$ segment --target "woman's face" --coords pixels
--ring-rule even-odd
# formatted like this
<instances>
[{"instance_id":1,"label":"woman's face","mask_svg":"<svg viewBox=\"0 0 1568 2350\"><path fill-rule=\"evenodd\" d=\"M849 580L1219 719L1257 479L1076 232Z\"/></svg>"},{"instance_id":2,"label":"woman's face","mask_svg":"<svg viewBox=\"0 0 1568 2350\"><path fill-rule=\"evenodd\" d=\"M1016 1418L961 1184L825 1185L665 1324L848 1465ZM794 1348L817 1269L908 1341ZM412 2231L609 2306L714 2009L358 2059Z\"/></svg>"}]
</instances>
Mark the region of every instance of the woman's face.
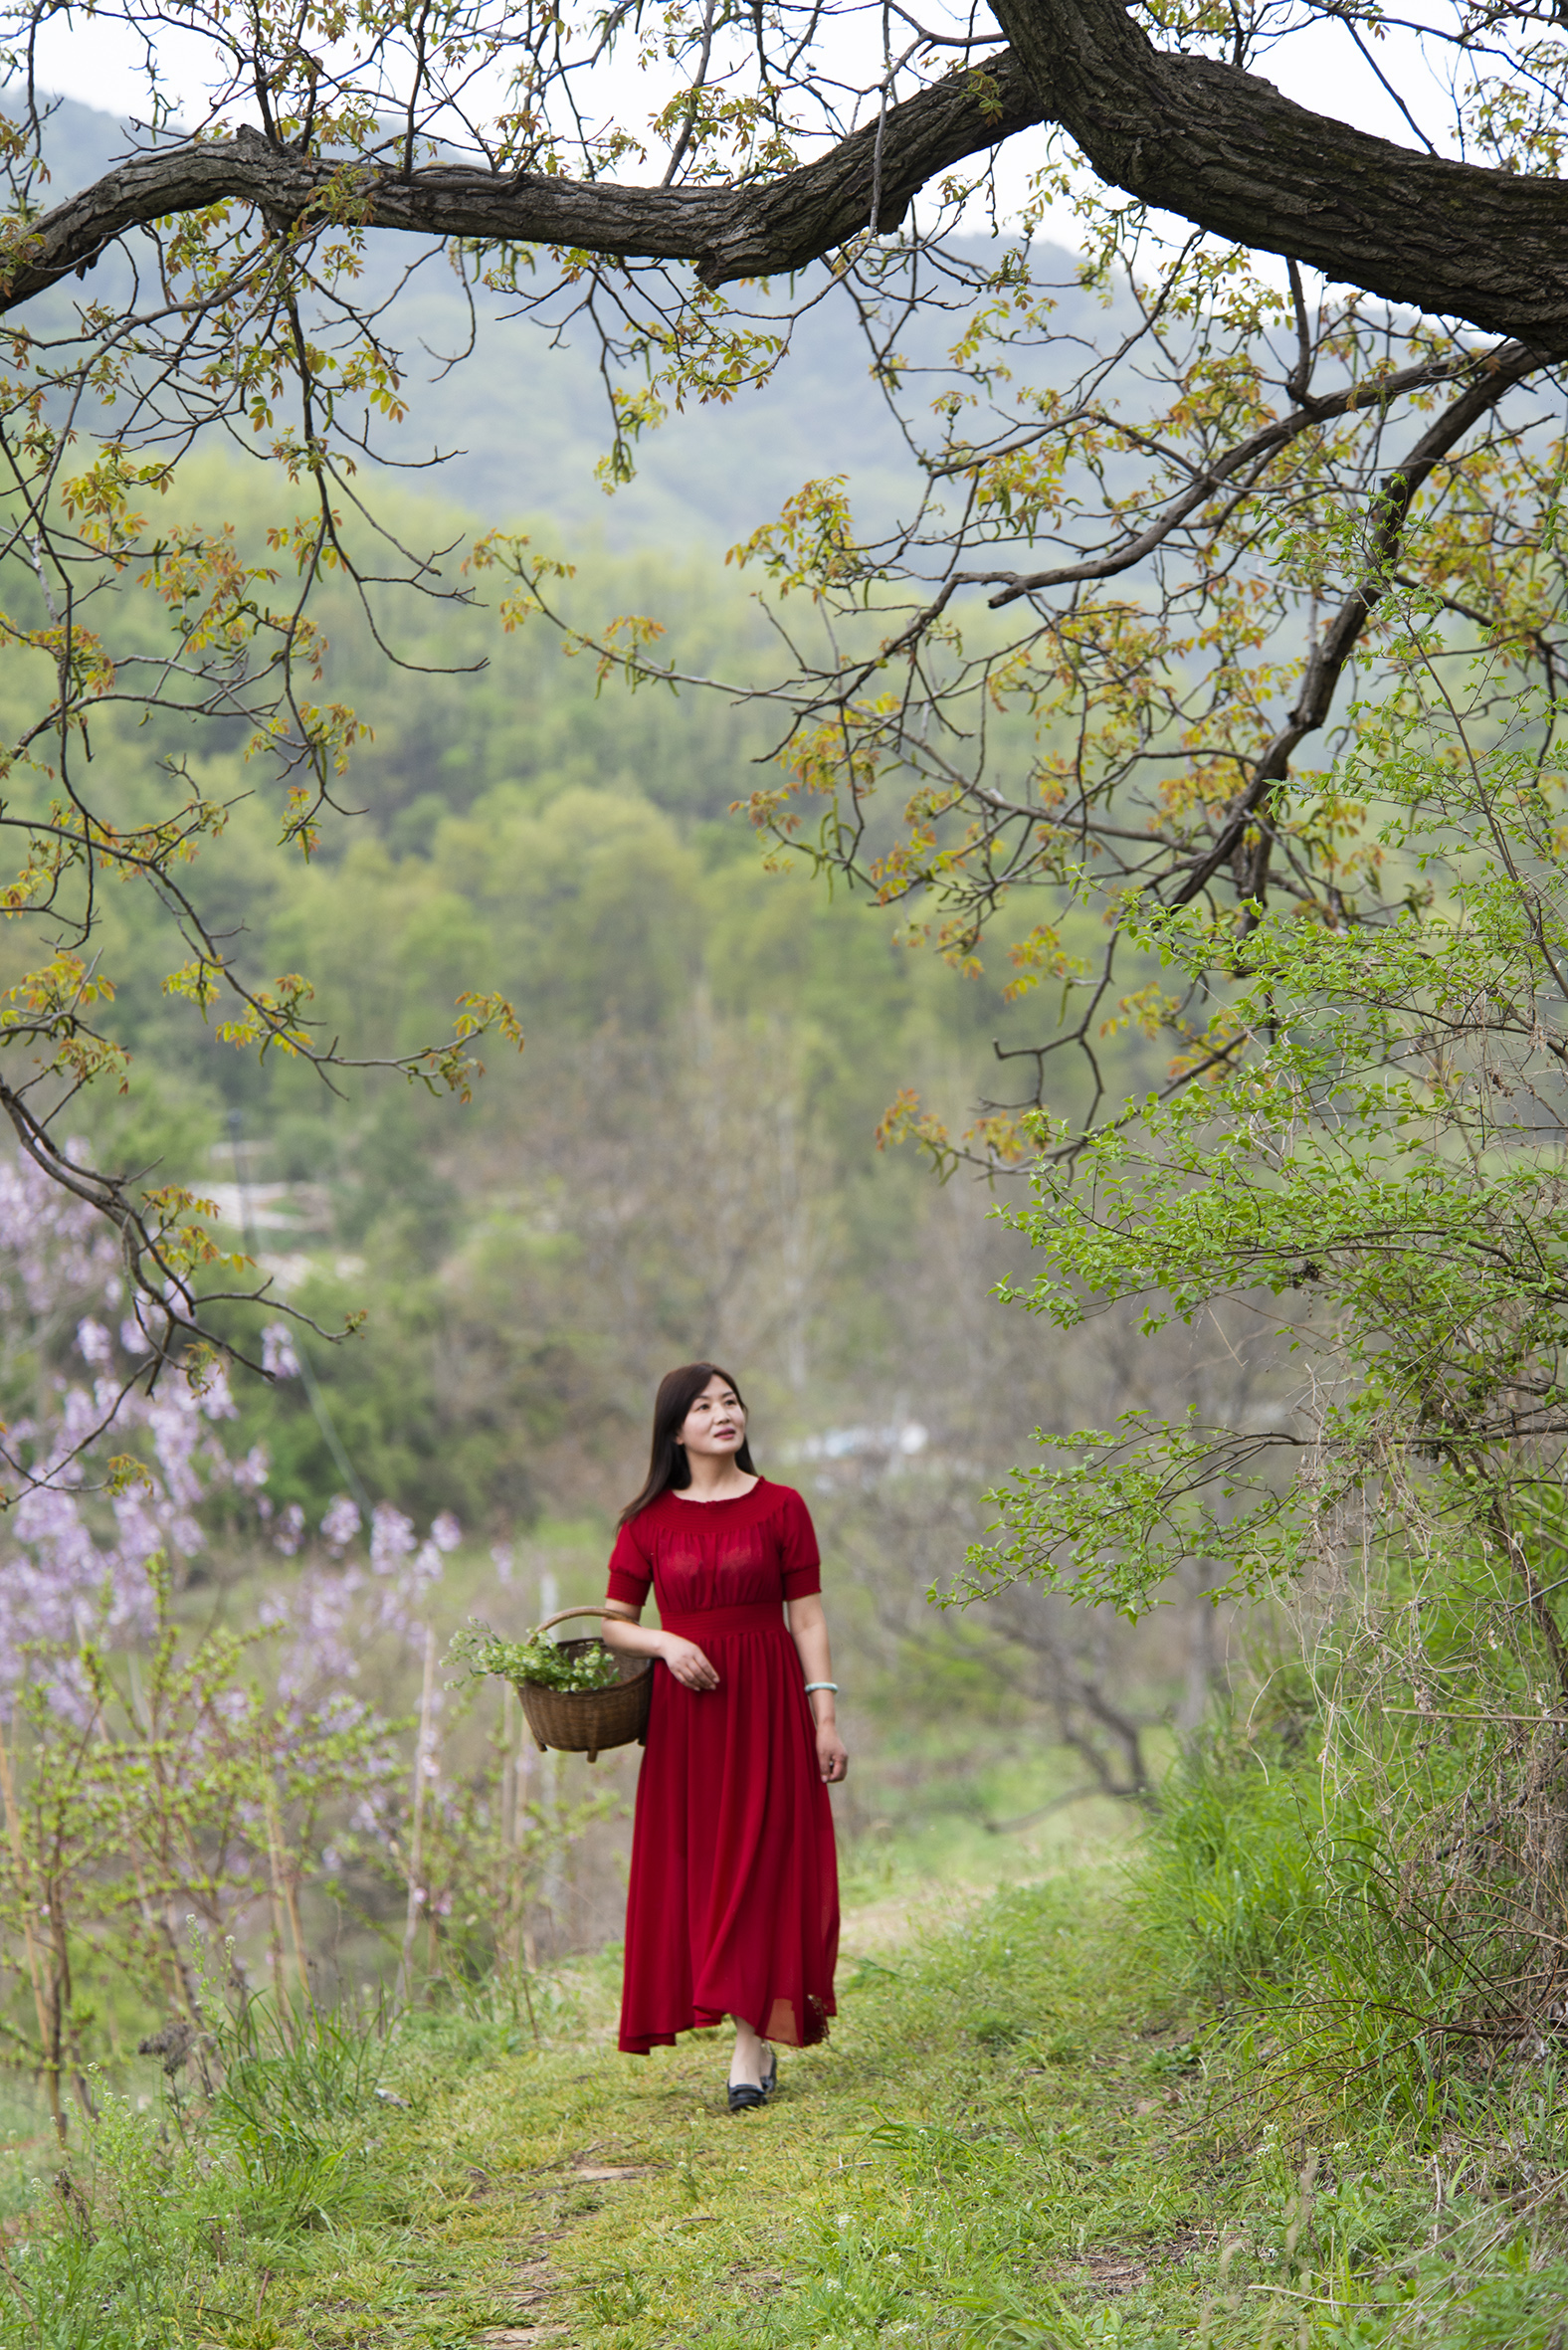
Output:
<instances>
[{"instance_id":1,"label":"woman's face","mask_svg":"<svg viewBox=\"0 0 1568 2350\"><path fill-rule=\"evenodd\" d=\"M690 1407L678 1439L688 1453L716 1457L733 1457L745 1441L746 1415L737 1395L727 1381L715 1375Z\"/></svg>"}]
</instances>

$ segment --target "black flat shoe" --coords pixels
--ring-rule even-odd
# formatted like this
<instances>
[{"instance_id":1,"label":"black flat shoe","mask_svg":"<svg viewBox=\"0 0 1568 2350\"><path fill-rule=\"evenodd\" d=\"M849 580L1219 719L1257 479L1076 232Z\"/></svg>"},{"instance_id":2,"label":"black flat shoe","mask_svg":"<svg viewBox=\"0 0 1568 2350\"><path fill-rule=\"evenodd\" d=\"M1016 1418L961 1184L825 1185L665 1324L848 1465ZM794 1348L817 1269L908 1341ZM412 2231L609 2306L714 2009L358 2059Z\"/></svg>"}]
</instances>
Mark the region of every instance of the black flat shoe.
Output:
<instances>
[{"instance_id":1,"label":"black flat shoe","mask_svg":"<svg viewBox=\"0 0 1568 2350\"><path fill-rule=\"evenodd\" d=\"M728 2087L728 2109L732 2114L760 2107L766 2102L767 2089L748 2083L731 2083Z\"/></svg>"},{"instance_id":2,"label":"black flat shoe","mask_svg":"<svg viewBox=\"0 0 1568 2350\"><path fill-rule=\"evenodd\" d=\"M776 2089L778 2077L778 2069L776 2052L770 2052L768 2070L761 2080L761 2093L764 2100L770 2097Z\"/></svg>"}]
</instances>

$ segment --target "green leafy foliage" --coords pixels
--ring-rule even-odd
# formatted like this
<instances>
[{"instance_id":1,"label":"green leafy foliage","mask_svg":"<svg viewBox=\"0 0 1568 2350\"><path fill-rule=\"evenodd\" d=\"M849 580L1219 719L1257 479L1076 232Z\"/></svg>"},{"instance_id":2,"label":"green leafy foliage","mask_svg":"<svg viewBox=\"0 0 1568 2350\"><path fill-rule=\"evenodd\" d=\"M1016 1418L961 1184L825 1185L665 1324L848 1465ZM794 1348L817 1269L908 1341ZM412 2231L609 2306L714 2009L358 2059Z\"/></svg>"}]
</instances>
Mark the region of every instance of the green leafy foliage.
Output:
<instances>
[{"instance_id":1,"label":"green leafy foliage","mask_svg":"<svg viewBox=\"0 0 1568 2350\"><path fill-rule=\"evenodd\" d=\"M1549 751L1555 708L1524 699L1501 734L1486 719L1491 665L1480 656L1466 686L1451 686L1433 628L1418 598L1398 642L1401 687L1377 708L1362 707L1332 788L1355 795L1375 816L1385 894L1376 917L1336 927L1260 906L1228 957L1228 984L1211 1028L1229 1043L1208 1082L1138 1101L1064 1156L1049 1149L1034 1173L1035 1205L1005 1213L1042 1264L1032 1283L1004 1282L1000 1293L1063 1330L1109 1306L1134 1311L1145 1337L1234 1308L1274 1341L1276 1368L1250 1426L1224 1429L1139 1411L1112 1428L1043 1438L1048 1457L1000 1491L1001 1537L970 1552L974 1593L1026 1572L1138 1615L1184 1556L1216 1560L1231 1591L1254 1593L1276 1575L1306 1576L1358 1526L1376 1541L1477 1545L1513 1561L1528 1596L1534 1551L1551 1542L1557 1464L1568 1419L1562 1348L1568 1325L1568 1233L1561 1173L1568 912L1561 881L1562 783ZM1193 981L1218 950L1213 918L1195 907L1131 917L1143 946Z\"/></svg>"},{"instance_id":2,"label":"green leafy foliage","mask_svg":"<svg viewBox=\"0 0 1568 2350\"><path fill-rule=\"evenodd\" d=\"M475 1624L454 1638L450 1654L474 1675L495 1674L515 1683L566 1691L586 1691L613 1686L621 1676L615 1656L598 1641L557 1643L537 1634L522 1642L505 1640L485 1625Z\"/></svg>"}]
</instances>

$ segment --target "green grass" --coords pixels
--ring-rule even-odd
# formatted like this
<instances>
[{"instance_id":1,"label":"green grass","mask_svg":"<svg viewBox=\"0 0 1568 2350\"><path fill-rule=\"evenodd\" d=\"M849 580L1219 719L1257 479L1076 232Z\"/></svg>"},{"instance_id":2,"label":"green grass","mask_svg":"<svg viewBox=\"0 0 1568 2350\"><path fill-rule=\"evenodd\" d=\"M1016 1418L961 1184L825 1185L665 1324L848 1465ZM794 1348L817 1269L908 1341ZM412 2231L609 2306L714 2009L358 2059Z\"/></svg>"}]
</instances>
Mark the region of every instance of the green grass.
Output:
<instances>
[{"instance_id":1,"label":"green grass","mask_svg":"<svg viewBox=\"0 0 1568 2350\"><path fill-rule=\"evenodd\" d=\"M247 2075L242 2116L223 2111L187 2145L154 2114L115 2104L72 2156L73 2194L41 2187L30 2241L8 2249L14 2285L0 2340L54 2350L297 2350L506 2341L617 2350L701 2342L720 2350L882 2350L882 2345L1456 2345L1560 2350L1568 2323L1568 2266L1561 2257L1565 2148L1556 2073L1544 2060L1515 2064L1483 2105L1459 2084L1428 2114L1382 2109L1365 2083L1322 2084L1278 2069L1253 2028L1203 2008L1140 1930L1125 1889L1105 1870L999 1893L923 1939L848 1962L833 2042L783 2058L781 2095L766 2111L732 2120L722 2102L726 2050L716 2034L637 2061L613 2052L614 1957L582 1963L541 1992L538 2044L503 2011L416 2017L371 2063Z\"/></svg>"}]
</instances>

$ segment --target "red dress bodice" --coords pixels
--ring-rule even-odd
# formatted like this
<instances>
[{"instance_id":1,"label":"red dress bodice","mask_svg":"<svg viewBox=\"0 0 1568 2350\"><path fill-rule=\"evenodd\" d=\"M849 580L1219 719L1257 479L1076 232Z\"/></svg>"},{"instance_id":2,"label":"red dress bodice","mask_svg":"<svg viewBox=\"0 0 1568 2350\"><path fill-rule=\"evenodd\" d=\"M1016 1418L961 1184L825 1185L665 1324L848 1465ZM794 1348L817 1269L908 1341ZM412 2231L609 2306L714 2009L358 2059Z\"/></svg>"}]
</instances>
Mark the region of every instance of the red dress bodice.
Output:
<instances>
[{"instance_id":1,"label":"red dress bodice","mask_svg":"<svg viewBox=\"0 0 1568 2350\"><path fill-rule=\"evenodd\" d=\"M810 1514L799 1492L761 1477L750 1492L732 1499L699 1504L668 1491L621 1529L610 1561L609 1598L641 1608L652 1588L663 1619L695 1617L713 1610L766 1603L778 1604L821 1591L820 1557Z\"/></svg>"}]
</instances>

